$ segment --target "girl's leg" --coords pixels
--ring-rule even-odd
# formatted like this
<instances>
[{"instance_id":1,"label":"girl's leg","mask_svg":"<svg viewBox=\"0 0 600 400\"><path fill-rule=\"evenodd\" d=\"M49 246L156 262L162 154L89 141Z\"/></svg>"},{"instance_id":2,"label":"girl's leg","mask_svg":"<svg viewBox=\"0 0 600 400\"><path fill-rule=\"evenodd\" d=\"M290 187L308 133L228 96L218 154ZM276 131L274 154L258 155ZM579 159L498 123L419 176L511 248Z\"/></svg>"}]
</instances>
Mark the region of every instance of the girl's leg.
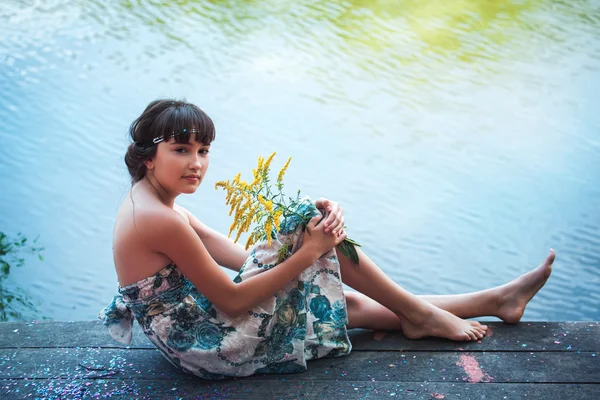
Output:
<instances>
[{"instance_id":1,"label":"girl's leg","mask_svg":"<svg viewBox=\"0 0 600 400\"><path fill-rule=\"evenodd\" d=\"M549 278L552 271L552 267L555 257L554 251L550 250L549 254L540 265L510 282L500 286L481 291L463 294L449 295L439 295L419 296L425 300L461 318L470 318L482 316L492 316L497 317L509 324L514 324L520 321L528 303L543 286Z\"/></svg>"},{"instance_id":2,"label":"girl's leg","mask_svg":"<svg viewBox=\"0 0 600 400\"><path fill-rule=\"evenodd\" d=\"M445 295L433 295L417 296L432 304L461 318L472 318L482 316L492 316L500 318L506 323L513 324L519 322L527 304L543 285L550 275L553 257L549 256L540 266L505 285L477 292L463 294ZM359 292L345 291L349 319L348 328L362 328L376 330L402 330L399 317L389 309L363 294Z\"/></svg>"},{"instance_id":3,"label":"girl's leg","mask_svg":"<svg viewBox=\"0 0 600 400\"><path fill-rule=\"evenodd\" d=\"M341 254L339 256L343 281L351 287L367 295L362 297L359 293L346 292L347 296L349 319L349 328L360 327L369 329L402 330L407 337L439 336L457 340L471 340L482 337L486 328L475 321L464 321L454 316L467 318L485 315L497 316L509 323L516 323L520 318L527 303L543 285L549 276L554 256L553 251L541 266L505 285L484 291L458 295L436 296L414 296L393 282L359 249L360 264L357 266Z\"/></svg>"},{"instance_id":4,"label":"girl's leg","mask_svg":"<svg viewBox=\"0 0 600 400\"><path fill-rule=\"evenodd\" d=\"M347 306L348 320L347 329L358 328L368 329L377 331L381 330L392 331L402 331L402 326L397 315L390 310L360 292L344 291Z\"/></svg>"}]
</instances>

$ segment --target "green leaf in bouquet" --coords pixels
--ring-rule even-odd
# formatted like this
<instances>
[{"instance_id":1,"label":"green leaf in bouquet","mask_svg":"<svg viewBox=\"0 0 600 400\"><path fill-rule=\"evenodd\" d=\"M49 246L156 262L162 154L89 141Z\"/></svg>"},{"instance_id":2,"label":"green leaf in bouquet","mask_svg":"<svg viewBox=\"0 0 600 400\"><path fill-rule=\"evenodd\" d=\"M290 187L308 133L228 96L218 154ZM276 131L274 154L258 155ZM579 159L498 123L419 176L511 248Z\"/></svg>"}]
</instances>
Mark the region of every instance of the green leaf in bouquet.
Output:
<instances>
[{"instance_id":1,"label":"green leaf in bouquet","mask_svg":"<svg viewBox=\"0 0 600 400\"><path fill-rule=\"evenodd\" d=\"M363 246L352 239L348 238L347 237L344 241L359 247L361 247Z\"/></svg>"},{"instance_id":2,"label":"green leaf in bouquet","mask_svg":"<svg viewBox=\"0 0 600 400\"><path fill-rule=\"evenodd\" d=\"M350 259L354 264L359 264L359 258L355 246L356 245L361 246L354 241L350 239L346 238L345 240L340 243L337 247L343 255Z\"/></svg>"}]
</instances>

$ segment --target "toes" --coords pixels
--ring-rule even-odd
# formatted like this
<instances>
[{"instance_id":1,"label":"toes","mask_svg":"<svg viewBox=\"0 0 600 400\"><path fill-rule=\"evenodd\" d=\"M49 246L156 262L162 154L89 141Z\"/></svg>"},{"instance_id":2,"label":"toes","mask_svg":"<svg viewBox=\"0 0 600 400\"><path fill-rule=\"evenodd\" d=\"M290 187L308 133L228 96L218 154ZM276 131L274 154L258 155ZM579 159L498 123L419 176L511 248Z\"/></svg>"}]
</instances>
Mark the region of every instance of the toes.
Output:
<instances>
[{"instance_id":1,"label":"toes","mask_svg":"<svg viewBox=\"0 0 600 400\"><path fill-rule=\"evenodd\" d=\"M483 334L479 329L476 328L471 330L471 331L475 336L477 341L483 337Z\"/></svg>"},{"instance_id":2,"label":"toes","mask_svg":"<svg viewBox=\"0 0 600 400\"><path fill-rule=\"evenodd\" d=\"M484 336L485 336L486 333L488 328L487 325L483 325L478 322L474 321L472 321L472 329Z\"/></svg>"},{"instance_id":3,"label":"toes","mask_svg":"<svg viewBox=\"0 0 600 400\"><path fill-rule=\"evenodd\" d=\"M552 264L554 262L555 258L555 251L552 249L550 249L549 254L546 259L545 262L545 264Z\"/></svg>"},{"instance_id":4,"label":"toes","mask_svg":"<svg viewBox=\"0 0 600 400\"><path fill-rule=\"evenodd\" d=\"M475 321L469 321L472 327L477 328L481 328L482 326L479 322Z\"/></svg>"},{"instance_id":5,"label":"toes","mask_svg":"<svg viewBox=\"0 0 600 400\"><path fill-rule=\"evenodd\" d=\"M467 334L469 335L470 339L476 341L477 339L477 337L473 331L468 331Z\"/></svg>"}]
</instances>

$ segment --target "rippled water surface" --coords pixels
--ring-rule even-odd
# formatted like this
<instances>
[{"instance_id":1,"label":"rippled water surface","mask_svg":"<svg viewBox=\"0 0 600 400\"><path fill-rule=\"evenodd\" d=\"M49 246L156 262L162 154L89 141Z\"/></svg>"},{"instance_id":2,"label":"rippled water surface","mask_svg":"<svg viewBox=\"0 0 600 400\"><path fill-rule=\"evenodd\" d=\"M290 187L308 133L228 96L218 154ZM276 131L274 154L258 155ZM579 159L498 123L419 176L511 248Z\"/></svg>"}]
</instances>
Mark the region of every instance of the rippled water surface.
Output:
<instances>
[{"instance_id":1,"label":"rippled water surface","mask_svg":"<svg viewBox=\"0 0 600 400\"><path fill-rule=\"evenodd\" d=\"M0 230L10 234L22 232L45 246L43 262L28 257L25 267L11 272L11 282L26 289L40 304L40 315L59 320L93 319L116 291L111 245L114 216L130 185L123 160L128 125L152 99L169 95L195 102L216 121L217 139L211 152L211 170L198 192L179 201L210 226L226 232L230 223L222 192L213 190L215 181L232 178L239 171L249 174L258 156L278 152L274 165L278 169L288 156L294 156L285 183L314 197L325 196L339 201L345 210L349 232L392 279L417 294L472 291L504 283L536 265L553 246L558 254L552 278L525 311L527 320L600 320L600 3L595 1L481 1L467 0L399 1L122 1L5 1L0 4Z\"/></svg>"}]
</instances>

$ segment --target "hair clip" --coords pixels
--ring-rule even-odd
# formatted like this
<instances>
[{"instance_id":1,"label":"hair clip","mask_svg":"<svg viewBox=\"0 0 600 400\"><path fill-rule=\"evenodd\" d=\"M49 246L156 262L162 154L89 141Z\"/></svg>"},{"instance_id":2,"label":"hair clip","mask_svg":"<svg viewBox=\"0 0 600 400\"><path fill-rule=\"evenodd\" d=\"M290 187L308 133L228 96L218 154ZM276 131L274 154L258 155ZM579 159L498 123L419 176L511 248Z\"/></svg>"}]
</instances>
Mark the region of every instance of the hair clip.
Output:
<instances>
[{"instance_id":1,"label":"hair clip","mask_svg":"<svg viewBox=\"0 0 600 400\"><path fill-rule=\"evenodd\" d=\"M164 136L165 135L156 137L151 141L155 144L157 144L167 139L168 141L168 139L178 135L190 133L199 133L202 131L198 129L191 129L188 131L185 127L182 132L177 132L179 133L173 132L166 137Z\"/></svg>"}]
</instances>

